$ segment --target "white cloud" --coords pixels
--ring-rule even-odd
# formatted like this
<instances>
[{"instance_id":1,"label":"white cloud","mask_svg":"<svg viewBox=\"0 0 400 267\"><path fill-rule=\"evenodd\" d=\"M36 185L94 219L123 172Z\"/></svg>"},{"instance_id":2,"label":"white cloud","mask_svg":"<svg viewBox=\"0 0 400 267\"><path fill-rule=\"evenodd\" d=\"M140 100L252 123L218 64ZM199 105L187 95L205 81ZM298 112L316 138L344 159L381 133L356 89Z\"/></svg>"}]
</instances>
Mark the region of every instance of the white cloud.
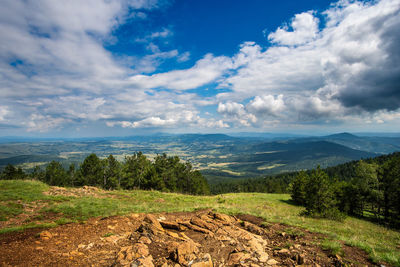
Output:
<instances>
[{"instance_id":1,"label":"white cloud","mask_svg":"<svg viewBox=\"0 0 400 267\"><path fill-rule=\"evenodd\" d=\"M129 128L137 128L154 127L167 126L174 125L176 122L172 119L162 119L158 117L151 117L138 121L132 122L124 121L116 123L116 124L120 124L123 128L131 127Z\"/></svg>"},{"instance_id":2,"label":"white cloud","mask_svg":"<svg viewBox=\"0 0 400 267\"><path fill-rule=\"evenodd\" d=\"M318 20L315 12L307 12L296 15L291 22L292 32L289 27L279 28L268 37L275 45L264 49L253 42L244 43L234 59L238 67L238 71L224 80L221 86L229 88L233 91L217 95L219 100L240 102L250 99L250 103L246 107L247 111L253 113L260 120L262 114L275 115L280 113L282 123L310 122L321 123L321 120L349 122L352 118L356 120L361 117L367 119L372 114L398 110L400 106L400 91L398 87L400 74L398 45L400 41L400 2L396 0L383 0L375 2L340 1L323 13L326 19L324 28L318 30ZM269 120L268 116L263 120Z\"/></svg>"},{"instance_id":3,"label":"white cloud","mask_svg":"<svg viewBox=\"0 0 400 267\"><path fill-rule=\"evenodd\" d=\"M141 43L149 43L153 41L151 40L158 39L162 39L167 38L173 36L173 32L170 29L164 28L160 31L152 32L152 33L145 36L141 38L136 38L135 41Z\"/></svg>"},{"instance_id":4,"label":"white cloud","mask_svg":"<svg viewBox=\"0 0 400 267\"><path fill-rule=\"evenodd\" d=\"M188 52L185 52L180 55L179 54L178 61L179 62L184 62L189 60L190 58L190 52L186 51Z\"/></svg>"},{"instance_id":5,"label":"white cloud","mask_svg":"<svg viewBox=\"0 0 400 267\"><path fill-rule=\"evenodd\" d=\"M9 111L7 107L5 106L0 106L0 122L5 120L6 115L9 114Z\"/></svg>"},{"instance_id":6,"label":"white cloud","mask_svg":"<svg viewBox=\"0 0 400 267\"><path fill-rule=\"evenodd\" d=\"M285 108L285 104L283 100L283 95L274 96L272 95L265 95L263 96L257 96L249 103L248 108L250 110L257 114L278 116L282 112L283 112Z\"/></svg>"},{"instance_id":7,"label":"white cloud","mask_svg":"<svg viewBox=\"0 0 400 267\"><path fill-rule=\"evenodd\" d=\"M30 132L46 132L50 130L59 128L64 124L70 121L61 117L53 117L49 115L45 115L37 114L35 113L30 116L28 121L26 123L27 131Z\"/></svg>"},{"instance_id":8,"label":"white cloud","mask_svg":"<svg viewBox=\"0 0 400 267\"><path fill-rule=\"evenodd\" d=\"M224 116L227 120L240 123L240 125L249 126L253 123L256 123L257 119L256 118L253 114L247 112L245 109L244 105L234 102L228 102L226 103L220 103L219 102L217 111Z\"/></svg>"},{"instance_id":9,"label":"white cloud","mask_svg":"<svg viewBox=\"0 0 400 267\"><path fill-rule=\"evenodd\" d=\"M292 31L290 31L288 26L279 27L276 31L269 34L267 39L271 42L281 45L300 45L311 41L317 37L318 31L318 26L319 20L313 14L313 10L308 12L304 12L296 15L291 22Z\"/></svg>"},{"instance_id":10,"label":"white cloud","mask_svg":"<svg viewBox=\"0 0 400 267\"><path fill-rule=\"evenodd\" d=\"M147 89L158 88L163 88L175 90L184 90L193 89L214 81L221 77L225 72L233 67L232 61L230 58L223 56L215 57L211 54L207 54L195 64L192 68L183 70L176 70L164 73L160 73L149 76L143 75L136 75L131 77L129 81L134 87Z\"/></svg>"},{"instance_id":11,"label":"white cloud","mask_svg":"<svg viewBox=\"0 0 400 267\"><path fill-rule=\"evenodd\" d=\"M178 63L190 60L190 52L181 53L176 49L162 51L163 45L175 33L168 27L147 33L143 39L148 54L143 56L117 56L106 50L103 44L114 41L113 31L129 19L144 19L150 10L159 6L156 0L69 1L61 3L49 0L28 1L16 0L3 2L0 11L0 98L0 121L13 121L31 131L46 131L70 124L99 121L111 126L134 128L159 127L181 128L185 127L210 128L245 127L264 127L284 125L315 124L335 121L350 124L354 121L368 121L372 123L387 123L399 121L400 91L398 86L400 81L399 49L400 37L400 4L399 0L361 1L340 1L321 14L311 11L295 15L288 25L280 27L268 35L271 46L264 47L254 42L246 42L240 45L238 53L232 57L207 54L189 68L147 75L156 71L164 61L174 59ZM212 83L217 83L217 89L213 84L202 93L187 92ZM201 117L205 110L209 112L207 118ZM221 94L212 95L220 89L224 89ZM216 113L209 111L214 105Z\"/></svg>"}]
</instances>

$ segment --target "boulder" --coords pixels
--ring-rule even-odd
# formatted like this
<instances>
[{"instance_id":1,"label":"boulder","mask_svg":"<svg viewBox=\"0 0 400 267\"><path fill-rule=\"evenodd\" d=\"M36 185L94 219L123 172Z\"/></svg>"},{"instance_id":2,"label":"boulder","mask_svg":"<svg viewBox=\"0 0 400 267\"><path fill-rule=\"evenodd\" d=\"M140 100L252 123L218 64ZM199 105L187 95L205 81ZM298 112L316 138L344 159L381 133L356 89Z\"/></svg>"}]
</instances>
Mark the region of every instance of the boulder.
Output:
<instances>
[{"instance_id":1,"label":"boulder","mask_svg":"<svg viewBox=\"0 0 400 267\"><path fill-rule=\"evenodd\" d=\"M250 258L250 255L246 253L242 252L235 252L230 254L228 260L227 265L235 265L239 264L243 261Z\"/></svg>"},{"instance_id":2,"label":"boulder","mask_svg":"<svg viewBox=\"0 0 400 267\"><path fill-rule=\"evenodd\" d=\"M160 225L161 224L163 228L168 229L172 229L180 231L184 231L186 227L185 227L181 225L177 222L165 221L160 221Z\"/></svg>"},{"instance_id":3,"label":"boulder","mask_svg":"<svg viewBox=\"0 0 400 267\"><path fill-rule=\"evenodd\" d=\"M198 246L199 245L194 242L195 241L189 240L179 244L176 249L174 257L177 262L184 265L188 263L190 261L196 259L196 258L195 254L199 252Z\"/></svg>"},{"instance_id":4,"label":"boulder","mask_svg":"<svg viewBox=\"0 0 400 267\"><path fill-rule=\"evenodd\" d=\"M279 262L274 259L271 259L267 261L267 264L273 266L278 264Z\"/></svg>"},{"instance_id":5,"label":"boulder","mask_svg":"<svg viewBox=\"0 0 400 267\"><path fill-rule=\"evenodd\" d=\"M228 224L228 225L233 223L234 219L230 216L224 214L218 213L213 213L213 217L221 221L226 224Z\"/></svg>"},{"instance_id":6,"label":"boulder","mask_svg":"<svg viewBox=\"0 0 400 267\"><path fill-rule=\"evenodd\" d=\"M261 235L263 235L265 232L265 230L258 226L249 222L244 221L243 224L244 228L248 231L254 234Z\"/></svg>"},{"instance_id":7,"label":"boulder","mask_svg":"<svg viewBox=\"0 0 400 267\"><path fill-rule=\"evenodd\" d=\"M219 228L216 225L209 223L203 220L198 217L193 217L190 222L195 225L200 227L203 228L207 229L213 232L214 232Z\"/></svg>"},{"instance_id":8,"label":"boulder","mask_svg":"<svg viewBox=\"0 0 400 267\"><path fill-rule=\"evenodd\" d=\"M193 262L190 266L193 267L213 267L213 264L211 256L207 253L202 257L195 260Z\"/></svg>"},{"instance_id":9,"label":"boulder","mask_svg":"<svg viewBox=\"0 0 400 267\"><path fill-rule=\"evenodd\" d=\"M151 255L150 256L144 257L139 258L135 260L135 261L130 264L131 267L154 267L153 259Z\"/></svg>"},{"instance_id":10,"label":"boulder","mask_svg":"<svg viewBox=\"0 0 400 267\"><path fill-rule=\"evenodd\" d=\"M164 230L164 229L161 225L159 221L157 220L155 216L151 214L147 214L145 218L144 217L144 221L148 223L153 227L159 231L163 232Z\"/></svg>"}]
</instances>

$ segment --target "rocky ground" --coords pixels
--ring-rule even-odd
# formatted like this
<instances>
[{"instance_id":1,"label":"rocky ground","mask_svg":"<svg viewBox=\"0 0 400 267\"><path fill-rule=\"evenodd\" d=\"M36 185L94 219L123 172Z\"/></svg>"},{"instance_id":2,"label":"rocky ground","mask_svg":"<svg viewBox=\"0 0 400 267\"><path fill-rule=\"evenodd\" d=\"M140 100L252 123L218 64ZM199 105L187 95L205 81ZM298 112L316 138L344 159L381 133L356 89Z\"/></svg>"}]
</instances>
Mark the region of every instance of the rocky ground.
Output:
<instances>
[{"instance_id":1,"label":"rocky ground","mask_svg":"<svg viewBox=\"0 0 400 267\"><path fill-rule=\"evenodd\" d=\"M327 237L301 229L278 224L264 224L262 219L248 215L229 216L208 210L202 210L197 212L187 213L133 214L126 216L103 218L93 218L82 224L73 223L46 230L40 229L33 229L20 233L12 233L0 235L0 265L5 266L164 266L189 266L196 267L219 266L324 266L373 266L364 252L356 248L343 245L341 256L322 249L319 244Z\"/></svg>"}]
</instances>

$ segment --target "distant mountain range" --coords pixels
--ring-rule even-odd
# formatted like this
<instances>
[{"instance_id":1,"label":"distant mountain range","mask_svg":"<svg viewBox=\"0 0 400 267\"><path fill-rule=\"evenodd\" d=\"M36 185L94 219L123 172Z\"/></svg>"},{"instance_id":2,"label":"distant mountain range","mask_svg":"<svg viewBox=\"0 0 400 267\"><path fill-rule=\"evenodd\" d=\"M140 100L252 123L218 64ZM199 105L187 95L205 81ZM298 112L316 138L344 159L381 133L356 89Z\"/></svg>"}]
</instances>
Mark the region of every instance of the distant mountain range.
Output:
<instances>
[{"instance_id":1,"label":"distant mountain range","mask_svg":"<svg viewBox=\"0 0 400 267\"><path fill-rule=\"evenodd\" d=\"M210 179L217 179L221 177L235 178L254 177L267 174L275 174L290 171L314 168L318 166L327 167L354 160L400 151L400 137L384 135L380 136L362 136L349 133L341 133L324 136L301 136L290 134L253 133L238 133L230 135L222 134L173 134L160 133L152 135L140 136L68 139L45 139L0 137L0 169L9 163L21 166L28 170L37 165L45 166L48 161L55 160L61 161L64 165L81 162L88 154L95 153L101 157L111 154L115 155L119 160L123 160L125 156L141 151L151 158L155 155L165 153L178 156L193 163L194 167L199 169Z\"/></svg>"}]
</instances>

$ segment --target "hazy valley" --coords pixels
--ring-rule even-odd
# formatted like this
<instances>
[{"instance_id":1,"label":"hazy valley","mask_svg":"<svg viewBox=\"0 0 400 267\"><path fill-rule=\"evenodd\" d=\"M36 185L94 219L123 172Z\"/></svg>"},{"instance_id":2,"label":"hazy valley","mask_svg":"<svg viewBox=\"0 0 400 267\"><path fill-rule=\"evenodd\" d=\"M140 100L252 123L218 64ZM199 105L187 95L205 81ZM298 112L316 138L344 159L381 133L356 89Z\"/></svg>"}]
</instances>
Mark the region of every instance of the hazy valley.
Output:
<instances>
[{"instance_id":1,"label":"hazy valley","mask_svg":"<svg viewBox=\"0 0 400 267\"><path fill-rule=\"evenodd\" d=\"M376 136L363 136L344 133L318 137L295 137L283 134L279 135L261 135L255 136L248 133L237 137L221 134L185 134L181 135L159 134L147 136L115 137L87 139L71 139L53 140L0 138L0 168L4 168L8 164L13 164L29 172L36 166L44 167L52 160L61 162L65 167L72 163L78 164L91 153L96 153L99 157L104 158L111 154L119 161L123 161L125 157L139 151L143 152L149 159L153 159L157 154L177 155L183 160L191 162L194 168L200 170L209 181L214 182L222 179L249 178L315 168L319 165L323 168L336 165L350 161L374 157L400 150L400 137Z\"/></svg>"}]
</instances>

